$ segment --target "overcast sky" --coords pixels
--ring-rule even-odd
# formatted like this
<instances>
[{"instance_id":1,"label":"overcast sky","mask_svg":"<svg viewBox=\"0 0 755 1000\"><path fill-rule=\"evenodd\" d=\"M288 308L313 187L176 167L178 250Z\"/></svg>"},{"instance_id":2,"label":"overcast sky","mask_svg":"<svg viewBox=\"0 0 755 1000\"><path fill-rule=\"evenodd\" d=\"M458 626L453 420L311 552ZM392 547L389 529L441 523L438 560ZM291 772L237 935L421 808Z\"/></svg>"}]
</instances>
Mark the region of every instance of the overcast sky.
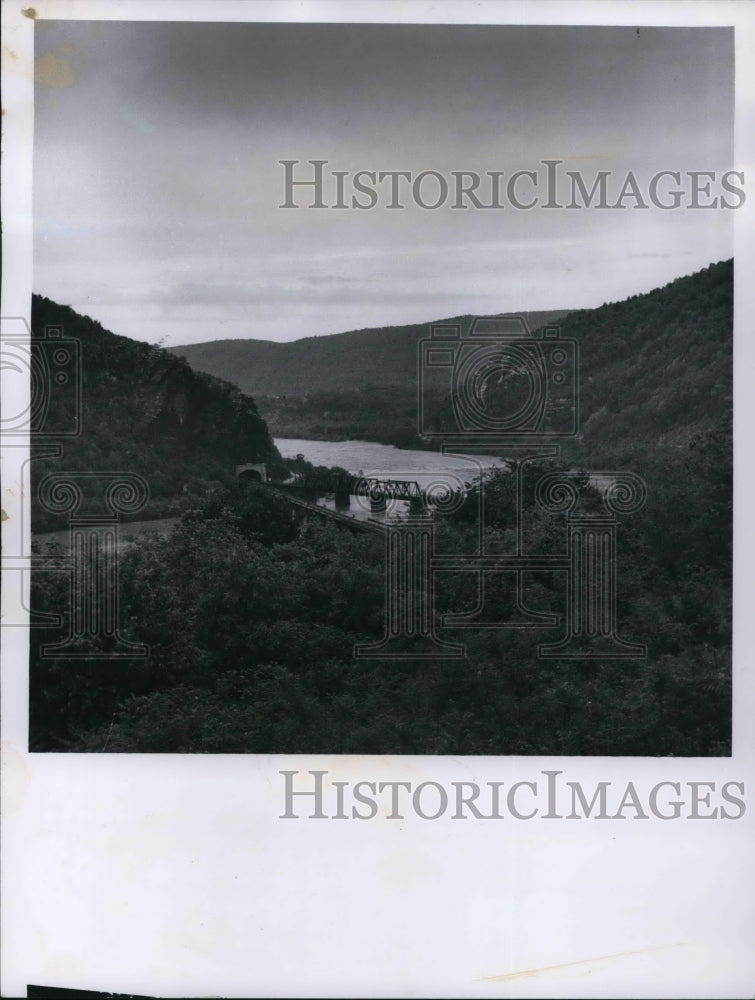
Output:
<instances>
[{"instance_id":1,"label":"overcast sky","mask_svg":"<svg viewBox=\"0 0 755 1000\"><path fill-rule=\"evenodd\" d=\"M117 333L170 346L233 336L285 340L370 326L420 322L466 313L589 307L647 290L732 255L732 211L465 210L419 208L328 211L279 209L284 195L282 159L326 159L333 170L536 170L540 160L554 157L591 180L599 169L648 177L661 169L726 171L732 167L733 35L730 29L545 27L59 22L36 22L35 198L35 291L83 311Z\"/></svg>"}]
</instances>

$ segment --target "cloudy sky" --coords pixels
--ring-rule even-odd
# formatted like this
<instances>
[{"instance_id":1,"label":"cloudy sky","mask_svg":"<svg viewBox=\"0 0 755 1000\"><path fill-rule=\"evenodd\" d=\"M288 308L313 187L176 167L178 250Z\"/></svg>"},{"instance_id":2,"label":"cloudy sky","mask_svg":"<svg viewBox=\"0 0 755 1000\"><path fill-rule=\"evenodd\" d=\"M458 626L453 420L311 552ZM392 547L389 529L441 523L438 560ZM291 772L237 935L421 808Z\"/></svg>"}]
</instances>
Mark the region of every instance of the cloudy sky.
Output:
<instances>
[{"instance_id":1,"label":"cloudy sky","mask_svg":"<svg viewBox=\"0 0 755 1000\"><path fill-rule=\"evenodd\" d=\"M36 86L34 194L36 291L91 315L117 333L170 346L233 336L285 340L370 326L427 321L463 313L589 307L650 289L733 254L730 211L594 210L459 210L386 209L387 198L372 210L285 210L282 159L326 159L330 170L530 171L550 157L592 180L598 170L610 170L621 181L629 169L647 180L658 170L725 170L732 168L733 34L729 29L508 27L502 26L219 24L49 21L35 24Z\"/></svg>"}]
</instances>

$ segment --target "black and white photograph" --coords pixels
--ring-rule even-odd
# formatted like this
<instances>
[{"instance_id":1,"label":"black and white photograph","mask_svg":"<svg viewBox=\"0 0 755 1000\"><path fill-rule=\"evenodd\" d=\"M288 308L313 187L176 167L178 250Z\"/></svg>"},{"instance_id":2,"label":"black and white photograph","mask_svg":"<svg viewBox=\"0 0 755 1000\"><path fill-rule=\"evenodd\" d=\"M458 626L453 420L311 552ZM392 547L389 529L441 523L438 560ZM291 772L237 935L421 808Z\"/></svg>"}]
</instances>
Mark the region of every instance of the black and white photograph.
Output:
<instances>
[{"instance_id":1,"label":"black and white photograph","mask_svg":"<svg viewBox=\"0 0 755 1000\"><path fill-rule=\"evenodd\" d=\"M744 303L752 301L752 75L743 69L755 27L748 5L700 2L567 5L191 3L54 2L5 10L4 117L2 365L4 742L11 754L7 912L23 915L3 937L18 947L8 982L34 996L751 996L753 919L742 892L752 883L749 637L748 412L753 361Z\"/></svg>"},{"instance_id":2,"label":"black and white photograph","mask_svg":"<svg viewBox=\"0 0 755 1000\"><path fill-rule=\"evenodd\" d=\"M35 114L33 343L39 368L68 378L50 397L32 477L33 614L62 621L30 633L30 749L71 751L404 754L727 755L731 739L733 213L744 203L744 179L733 164L733 33L732 29L425 25L123 23L51 22L37 24Z\"/></svg>"}]
</instances>

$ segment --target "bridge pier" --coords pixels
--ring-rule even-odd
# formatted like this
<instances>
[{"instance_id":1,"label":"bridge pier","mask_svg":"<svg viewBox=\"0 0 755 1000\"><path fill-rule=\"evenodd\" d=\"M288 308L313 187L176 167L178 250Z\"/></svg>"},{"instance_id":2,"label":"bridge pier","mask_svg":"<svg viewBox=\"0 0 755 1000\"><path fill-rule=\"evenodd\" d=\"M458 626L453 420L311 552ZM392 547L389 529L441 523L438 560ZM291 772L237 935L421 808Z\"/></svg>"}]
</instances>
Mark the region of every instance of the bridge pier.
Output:
<instances>
[{"instance_id":1,"label":"bridge pier","mask_svg":"<svg viewBox=\"0 0 755 1000\"><path fill-rule=\"evenodd\" d=\"M351 497L349 491L335 491L335 507L337 510L348 509L350 506Z\"/></svg>"},{"instance_id":2,"label":"bridge pier","mask_svg":"<svg viewBox=\"0 0 755 1000\"><path fill-rule=\"evenodd\" d=\"M373 513L382 513L386 511L387 505L386 496L382 493L378 495L371 494L370 499L370 508Z\"/></svg>"}]
</instances>

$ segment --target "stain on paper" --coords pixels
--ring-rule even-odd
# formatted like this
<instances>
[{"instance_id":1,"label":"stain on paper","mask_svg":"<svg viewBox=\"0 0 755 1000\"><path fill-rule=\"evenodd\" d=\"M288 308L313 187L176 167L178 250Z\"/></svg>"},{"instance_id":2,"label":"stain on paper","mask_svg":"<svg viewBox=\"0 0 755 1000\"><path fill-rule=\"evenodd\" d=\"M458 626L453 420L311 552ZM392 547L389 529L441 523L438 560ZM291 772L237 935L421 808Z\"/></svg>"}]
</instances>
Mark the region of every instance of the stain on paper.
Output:
<instances>
[{"instance_id":1,"label":"stain on paper","mask_svg":"<svg viewBox=\"0 0 755 1000\"><path fill-rule=\"evenodd\" d=\"M518 971L494 976L485 977L475 981L482 982L506 982L517 978L532 977L545 973L601 962L624 958L636 955L679 947L678 944L632 950L600 956L594 958Z\"/></svg>"},{"instance_id":2,"label":"stain on paper","mask_svg":"<svg viewBox=\"0 0 755 1000\"><path fill-rule=\"evenodd\" d=\"M34 75L35 83L56 88L71 86L75 78L72 70L67 60L53 51L33 60L35 64Z\"/></svg>"},{"instance_id":3,"label":"stain on paper","mask_svg":"<svg viewBox=\"0 0 755 1000\"><path fill-rule=\"evenodd\" d=\"M27 795L30 782L30 775L28 765L20 753L9 744L3 744L0 759L1 763L4 807L6 814L12 813L20 807Z\"/></svg>"}]
</instances>

